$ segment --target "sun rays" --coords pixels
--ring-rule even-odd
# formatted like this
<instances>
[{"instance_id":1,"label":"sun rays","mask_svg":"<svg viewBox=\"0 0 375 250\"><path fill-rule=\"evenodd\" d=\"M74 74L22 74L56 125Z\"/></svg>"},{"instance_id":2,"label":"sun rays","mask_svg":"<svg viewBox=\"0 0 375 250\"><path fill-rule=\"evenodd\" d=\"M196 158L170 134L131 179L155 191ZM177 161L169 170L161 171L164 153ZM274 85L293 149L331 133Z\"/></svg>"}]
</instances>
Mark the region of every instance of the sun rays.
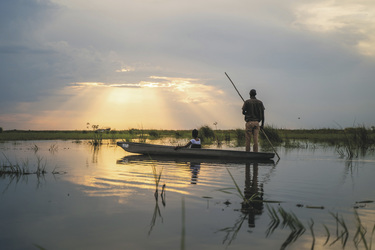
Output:
<instances>
[{"instance_id":1,"label":"sun rays","mask_svg":"<svg viewBox=\"0 0 375 250\"><path fill-rule=\"evenodd\" d=\"M71 121L79 126L79 122L83 124L88 121L118 129L124 129L144 127L145 128L166 129L189 128L208 123L215 120L214 114L218 112L211 112L218 104L218 100L222 100L224 95L223 91L213 86L205 85L203 81L198 79L173 77L151 76L149 81L142 81L138 83L114 83L92 82L76 82L65 88L64 92L70 96L66 103L60 109L69 109L80 114L80 115Z\"/></svg>"}]
</instances>

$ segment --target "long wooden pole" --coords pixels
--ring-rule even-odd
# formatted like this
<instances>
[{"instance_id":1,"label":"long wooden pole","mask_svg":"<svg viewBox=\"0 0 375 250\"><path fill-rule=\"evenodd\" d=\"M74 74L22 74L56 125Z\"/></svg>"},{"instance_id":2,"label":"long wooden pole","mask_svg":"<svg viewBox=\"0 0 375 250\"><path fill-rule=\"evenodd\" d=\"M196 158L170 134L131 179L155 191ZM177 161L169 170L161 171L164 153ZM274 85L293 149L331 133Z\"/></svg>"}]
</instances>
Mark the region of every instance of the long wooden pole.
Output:
<instances>
[{"instance_id":1,"label":"long wooden pole","mask_svg":"<svg viewBox=\"0 0 375 250\"><path fill-rule=\"evenodd\" d=\"M243 97L242 97L240 93L231 79L225 71L225 74L228 78L232 84L235 89L242 100L244 103L245 101Z\"/></svg>"},{"instance_id":2,"label":"long wooden pole","mask_svg":"<svg viewBox=\"0 0 375 250\"><path fill-rule=\"evenodd\" d=\"M270 144L273 150L279 159L280 159L280 156L279 155L272 144L268 137L262 128L259 130L261 130L266 138ZM244 102L245 102L244 98L242 96L231 79L225 71L225 74L228 78L232 84L235 89L242 100Z\"/></svg>"}]
</instances>

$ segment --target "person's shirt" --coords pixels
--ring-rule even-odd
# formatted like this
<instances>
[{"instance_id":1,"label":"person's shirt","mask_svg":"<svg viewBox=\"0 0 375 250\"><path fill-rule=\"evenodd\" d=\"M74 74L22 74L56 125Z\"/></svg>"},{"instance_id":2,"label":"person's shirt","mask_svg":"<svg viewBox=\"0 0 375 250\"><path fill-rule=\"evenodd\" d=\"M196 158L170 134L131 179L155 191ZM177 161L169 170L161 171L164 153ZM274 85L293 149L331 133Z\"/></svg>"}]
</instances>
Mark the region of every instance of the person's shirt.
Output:
<instances>
[{"instance_id":1,"label":"person's shirt","mask_svg":"<svg viewBox=\"0 0 375 250\"><path fill-rule=\"evenodd\" d=\"M245 101L242 108L243 111L242 112L245 116L245 120L246 122L251 121L262 121L264 118L264 112L265 108L262 102L254 97L251 97L251 98Z\"/></svg>"},{"instance_id":2,"label":"person's shirt","mask_svg":"<svg viewBox=\"0 0 375 250\"><path fill-rule=\"evenodd\" d=\"M198 137L197 140L193 138L193 139L190 140L191 144L191 146L189 147L194 148L201 148L201 141Z\"/></svg>"}]
</instances>

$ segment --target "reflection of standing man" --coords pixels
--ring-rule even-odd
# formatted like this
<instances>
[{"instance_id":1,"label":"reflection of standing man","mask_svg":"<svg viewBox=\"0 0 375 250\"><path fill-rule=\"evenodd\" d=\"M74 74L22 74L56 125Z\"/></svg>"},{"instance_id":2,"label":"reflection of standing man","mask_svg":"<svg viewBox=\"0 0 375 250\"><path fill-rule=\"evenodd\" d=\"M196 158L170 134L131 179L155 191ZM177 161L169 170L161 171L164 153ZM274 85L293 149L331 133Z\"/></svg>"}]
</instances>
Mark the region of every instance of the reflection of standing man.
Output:
<instances>
[{"instance_id":1,"label":"reflection of standing man","mask_svg":"<svg viewBox=\"0 0 375 250\"><path fill-rule=\"evenodd\" d=\"M247 200L253 197L249 203L242 203L242 212L249 215L248 220L249 227L255 227L255 215L261 215L263 211L263 184L258 184L258 163L254 162L253 165L253 174L251 178L251 168L250 163L246 163L245 174L245 182L244 193ZM252 195L256 195L254 198Z\"/></svg>"},{"instance_id":2,"label":"reflection of standing man","mask_svg":"<svg viewBox=\"0 0 375 250\"><path fill-rule=\"evenodd\" d=\"M246 127L245 135L246 139L246 151L250 151L251 136L254 141L253 148L253 152L258 152L258 137L260 128L263 128L264 122L264 111L265 109L263 103L255 97L257 93L255 89L250 90L250 99L246 100L243 105L242 110L243 115L245 115ZM261 121L261 126L260 124Z\"/></svg>"}]
</instances>

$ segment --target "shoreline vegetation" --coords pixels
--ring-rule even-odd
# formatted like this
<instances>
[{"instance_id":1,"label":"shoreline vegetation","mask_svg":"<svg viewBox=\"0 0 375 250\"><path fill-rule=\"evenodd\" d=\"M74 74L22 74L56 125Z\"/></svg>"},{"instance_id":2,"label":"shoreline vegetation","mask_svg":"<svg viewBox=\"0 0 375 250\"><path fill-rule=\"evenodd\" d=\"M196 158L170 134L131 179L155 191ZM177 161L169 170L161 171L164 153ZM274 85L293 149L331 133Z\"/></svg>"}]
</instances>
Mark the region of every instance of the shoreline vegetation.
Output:
<instances>
[{"instance_id":1,"label":"shoreline vegetation","mask_svg":"<svg viewBox=\"0 0 375 250\"><path fill-rule=\"evenodd\" d=\"M270 144L267 139L276 147L281 146L287 148L315 148L317 144L323 144L336 147L336 151L341 157L354 158L364 154L369 151L375 151L375 126L368 127L362 126L334 129L330 128L314 129L286 129L269 126L264 127L264 133L260 132L260 145L266 150L270 150ZM4 130L0 126L0 142L13 141L48 140L72 140L76 142L87 141L94 146L100 146L104 140L111 140L114 144L117 140L145 142L164 138L187 139L191 139L191 130L167 130L145 129L112 130L109 128L102 128L98 125L92 125L87 122L87 129L83 130ZM240 128L236 129L221 130L216 127L217 123L214 123L215 129L207 125L199 127L199 136L204 144L220 146L224 144L240 147L245 145L245 130ZM267 135L268 139L263 135Z\"/></svg>"},{"instance_id":2,"label":"shoreline vegetation","mask_svg":"<svg viewBox=\"0 0 375 250\"><path fill-rule=\"evenodd\" d=\"M352 159L364 154L369 151L375 151L375 126L367 127L363 126L334 129L329 128L317 129L289 129L275 128L271 126L265 126L264 131L273 146L282 146L288 148L307 148L316 147L315 144L323 144L336 147L336 152L342 157ZM86 130L4 130L0 128L0 142L11 141L44 140L72 140L78 142L82 140L86 140L94 146L100 146L103 140L110 140L114 141L119 140L145 142L164 138L191 139L191 130L167 130L145 129L112 130L109 128L102 129L97 125L89 126L89 122ZM213 129L209 125L205 125L199 128L199 136L204 144L221 146L223 144L229 144L235 142L234 146L244 146L245 142L245 129L231 129L227 130ZM260 136L260 144L266 151L270 144L261 131Z\"/></svg>"},{"instance_id":3,"label":"shoreline vegetation","mask_svg":"<svg viewBox=\"0 0 375 250\"><path fill-rule=\"evenodd\" d=\"M85 130L0 130L0 141L35 140L95 140L121 139L125 140L138 139L146 139L153 140L165 137L184 138L191 138L191 130L169 130L147 129L136 129L132 128L127 130L113 130L107 129ZM338 142L347 140L349 136L359 140L363 140L370 144L375 142L375 127L367 128L363 126L335 129L328 128L318 129L284 129L267 126L263 129L273 143L284 142L288 140L304 140L316 143L323 142L335 144ZM217 130L206 125L199 128L199 136L211 143L217 140L227 141L231 140L244 138L245 133L244 129L239 129ZM264 138L260 132L261 139L265 139Z\"/></svg>"}]
</instances>

